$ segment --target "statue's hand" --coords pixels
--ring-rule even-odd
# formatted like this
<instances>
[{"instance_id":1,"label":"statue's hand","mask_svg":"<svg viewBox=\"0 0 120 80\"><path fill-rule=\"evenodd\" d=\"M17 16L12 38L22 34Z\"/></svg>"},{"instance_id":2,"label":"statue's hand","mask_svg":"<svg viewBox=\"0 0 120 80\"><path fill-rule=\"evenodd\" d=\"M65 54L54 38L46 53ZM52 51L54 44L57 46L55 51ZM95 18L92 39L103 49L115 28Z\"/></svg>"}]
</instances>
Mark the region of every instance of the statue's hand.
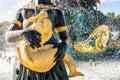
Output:
<instances>
[{"instance_id":1,"label":"statue's hand","mask_svg":"<svg viewBox=\"0 0 120 80\"><path fill-rule=\"evenodd\" d=\"M23 32L22 36L25 37L25 38L33 49L34 49L36 45L37 48L41 46L40 44L41 40L40 36L41 38L41 34L34 30L29 30L24 32Z\"/></svg>"},{"instance_id":2,"label":"statue's hand","mask_svg":"<svg viewBox=\"0 0 120 80\"><path fill-rule=\"evenodd\" d=\"M57 61L64 58L66 51L66 42L62 42L57 44L54 46L58 48L58 50L54 57L55 57L55 61Z\"/></svg>"}]
</instances>

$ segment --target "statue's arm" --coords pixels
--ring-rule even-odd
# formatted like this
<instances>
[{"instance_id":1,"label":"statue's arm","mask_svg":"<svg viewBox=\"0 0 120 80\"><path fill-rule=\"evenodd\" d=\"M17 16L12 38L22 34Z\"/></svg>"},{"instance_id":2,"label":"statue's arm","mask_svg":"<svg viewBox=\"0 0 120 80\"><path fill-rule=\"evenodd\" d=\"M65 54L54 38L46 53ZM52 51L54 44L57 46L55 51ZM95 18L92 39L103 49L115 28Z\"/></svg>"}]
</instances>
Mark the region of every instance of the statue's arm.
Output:
<instances>
[{"instance_id":1,"label":"statue's arm","mask_svg":"<svg viewBox=\"0 0 120 80\"><path fill-rule=\"evenodd\" d=\"M56 24L55 28L58 34L59 38L61 41L62 42L58 43L57 48L58 46L58 51L55 56L56 60L55 58L56 61L60 59L63 59L65 55L66 51L67 43L66 44L67 38L67 32L66 34L67 26L66 25L64 16L60 10L57 10L57 15L55 19L56 19L55 22L56 20Z\"/></svg>"},{"instance_id":2,"label":"statue's arm","mask_svg":"<svg viewBox=\"0 0 120 80\"><path fill-rule=\"evenodd\" d=\"M67 38L67 32L66 34L67 26L66 25L64 16L60 10L57 10L56 24L56 27L55 28L58 33L59 37L62 42L66 42Z\"/></svg>"},{"instance_id":3,"label":"statue's arm","mask_svg":"<svg viewBox=\"0 0 120 80\"><path fill-rule=\"evenodd\" d=\"M22 9L18 10L18 11L16 15L16 19L13 21L5 35L6 41L9 43L14 43L18 40L21 35L25 30L22 29L23 18L21 13Z\"/></svg>"}]
</instances>

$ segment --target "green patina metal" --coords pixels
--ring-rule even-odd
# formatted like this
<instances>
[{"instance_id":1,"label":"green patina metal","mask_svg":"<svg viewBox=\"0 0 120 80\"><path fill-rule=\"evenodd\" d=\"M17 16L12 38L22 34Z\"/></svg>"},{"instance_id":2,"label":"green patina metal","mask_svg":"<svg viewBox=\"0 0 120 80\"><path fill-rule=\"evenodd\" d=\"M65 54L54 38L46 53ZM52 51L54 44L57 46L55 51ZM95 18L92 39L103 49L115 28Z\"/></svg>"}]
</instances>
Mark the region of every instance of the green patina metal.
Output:
<instances>
[{"instance_id":1,"label":"green patina metal","mask_svg":"<svg viewBox=\"0 0 120 80\"><path fill-rule=\"evenodd\" d=\"M65 14L66 18L67 25L68 24L72 25L71 26L69 30L69 34L71 39L72 39L73 42L71 44L70 42L67 49L67 53L68 53L76 60L82 59L84 60L95 59L99 59L103 57L103 53L102 55L103 52L91 52L93 53L87 52L76 52L74 49L73 45L74 43L73 44L74 40L76 42L82 42L86 40L93 31L93 28L96 28L94 27L96 24L96 10L93 8L89 8L84 11L80 11L79 9L72 9L68 12L70 12L69 14ZM103 25L107 23L107 19L105 15L102 12L98 11L98 19L99 23L98 21L99 25L98 23L99 27L101 25ZM95 43L96 37L94 37L89 40L89 44L92 46L95 46Z\"/></svg>"}]
</instances>

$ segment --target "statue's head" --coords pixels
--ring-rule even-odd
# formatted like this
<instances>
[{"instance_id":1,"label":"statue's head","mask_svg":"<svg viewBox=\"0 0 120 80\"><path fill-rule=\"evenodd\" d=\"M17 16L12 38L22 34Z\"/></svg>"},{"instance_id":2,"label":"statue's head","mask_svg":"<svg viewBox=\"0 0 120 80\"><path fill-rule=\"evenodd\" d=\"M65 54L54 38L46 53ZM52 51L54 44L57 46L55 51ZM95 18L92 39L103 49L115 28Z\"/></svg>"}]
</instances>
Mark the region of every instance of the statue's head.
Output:
<instances>
[{"instance_id":1,"label":"statue's head","mask_svg":"<svg viewBox=\"0 0 120 80\"><path fill-rule=\"evenodd\" d=\"M34 1L36 5L41 4L48 4L48 5L52 4L51 1L52 0L34 0Z\"/></svg>"}]
</instances>

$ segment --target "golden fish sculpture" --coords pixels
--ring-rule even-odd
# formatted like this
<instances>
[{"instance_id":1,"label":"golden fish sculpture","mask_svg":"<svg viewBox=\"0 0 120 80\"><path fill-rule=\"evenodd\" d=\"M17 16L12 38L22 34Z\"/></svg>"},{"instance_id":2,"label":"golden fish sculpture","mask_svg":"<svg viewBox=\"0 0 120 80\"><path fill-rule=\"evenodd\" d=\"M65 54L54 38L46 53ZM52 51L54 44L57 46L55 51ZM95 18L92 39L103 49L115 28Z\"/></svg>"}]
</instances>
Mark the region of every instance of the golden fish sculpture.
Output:
<instances>
[{"instance_id":1,"label":"golden fish sculpture","mask_svg":"<svg viewBox=\"0 0 120 80\"><path fill-rule=\"evenodd\" d=\"M29 18L29 21L34 23L26 29L31 30L35 30L42 34L41 39L42 39L41 43L40 41L41 47L37 48L35 46L35 49L31 48L27 41L22 37L19 41L17 46L16 48L18 57L21 64L30 69L37 72L46 72L48 71L56 64L54 56L57 52L58 48L53 48L53 45L52 44L48 44L42 45L46 42L51 38L53 33L52 28L52 24L49 18L48 19L48 15L46 11L41 11L39 14L34 17ZM70 55L66 54L65 53L65 57L63 59L67 64L69 68L70 72L69 77L79 76L83 76L85 75L81 73L76 70L76 65L74 61L71 57Z\"/></svg>"}]
</instances>

